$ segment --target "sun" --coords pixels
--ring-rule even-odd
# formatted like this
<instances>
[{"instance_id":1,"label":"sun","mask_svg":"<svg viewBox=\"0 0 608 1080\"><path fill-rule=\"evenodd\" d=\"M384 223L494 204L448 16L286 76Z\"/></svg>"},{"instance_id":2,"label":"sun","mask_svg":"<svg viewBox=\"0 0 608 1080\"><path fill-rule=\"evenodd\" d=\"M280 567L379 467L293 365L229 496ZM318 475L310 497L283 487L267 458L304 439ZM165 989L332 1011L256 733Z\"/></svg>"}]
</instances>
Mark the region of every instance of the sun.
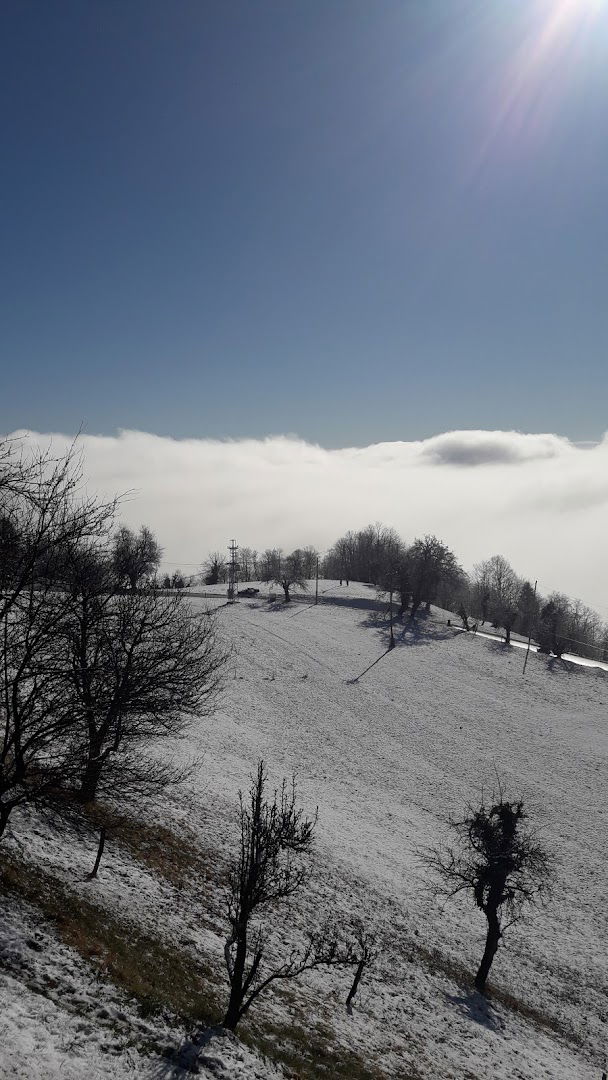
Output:
<instances>
[{"instance_id":1,"label":"sun","mask_svg":"<svg viewBox=\"0 0 608 1080\"><path fill-rule=\"evenodd\" d=\"M606 5L606 0L554 0L547 8L546 15L541 22L537 39L531 43L530 58L533 62L542 62L545 57L550 57L553 52L561 52L566 49L582 34L588 30L594 19Z\"/></svg>"},{"instance_id":2,"label":"sun","mask_svg":"<svg viewBox=\"0 0 608 1080\"><path fill-rule=\"evenodd\" d=\"M553 123L559 123L559 96L566 93L570 74L585 68L594 46L602 36L608 48L608 0L530 0L530 10L533 15L524 34L501 73L498 92L489 126L472 169L472 175L481 170L492 149L499 142L509 147L523 138L533 141L542 137Z\"/></svg>"}]
</instances>

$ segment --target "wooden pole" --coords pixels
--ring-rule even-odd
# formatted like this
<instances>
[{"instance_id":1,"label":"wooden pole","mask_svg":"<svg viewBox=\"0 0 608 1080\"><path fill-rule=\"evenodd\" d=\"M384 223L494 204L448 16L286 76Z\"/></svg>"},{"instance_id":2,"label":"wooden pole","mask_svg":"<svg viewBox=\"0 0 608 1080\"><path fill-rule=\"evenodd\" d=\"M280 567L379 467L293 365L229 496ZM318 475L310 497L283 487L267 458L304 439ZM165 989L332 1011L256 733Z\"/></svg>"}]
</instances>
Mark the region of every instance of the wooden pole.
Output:
<instances>
[{"instance_id":1,"label":"wooden pole","mask_svg":"<svg viewBox=\"0 0 608 1080\"><path fill-rule=\"evenodd\" d=\"M524 662L522 673L522 676L525 675L528 658L530 650L532 630L532 622L530 621L529 633L526 652ZM536 579L534 587L534 599L536 599L537 581Z\"/></svg>"}]
</instances>

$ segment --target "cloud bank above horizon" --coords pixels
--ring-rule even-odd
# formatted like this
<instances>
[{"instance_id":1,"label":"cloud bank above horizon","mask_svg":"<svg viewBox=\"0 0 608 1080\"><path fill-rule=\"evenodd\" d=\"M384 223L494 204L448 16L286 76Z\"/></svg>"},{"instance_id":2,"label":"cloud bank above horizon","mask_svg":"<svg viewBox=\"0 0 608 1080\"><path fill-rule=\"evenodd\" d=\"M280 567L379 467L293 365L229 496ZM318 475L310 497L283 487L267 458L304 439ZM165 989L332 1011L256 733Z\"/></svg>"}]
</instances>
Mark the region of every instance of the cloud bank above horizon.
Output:
<instances>
[{"instance_id":1,"label":"cloud bank above horizon","mask_svg":"<svg viewBox=\"0 0 608 1080\"><path fill-rule=\"evenodd\" d=\"M324 552L343 532L377 521L394 526L407 542L424 533L436 533L454 549L466 570L491 554L502 553L522 576L538 581L542 593L556 589L583 600L608 619L608 586L604 570L608 515L608 434L597 444L583 447L555 434L525 434L509 431L451 431L421 441L380 443L369 446L328 450L293 436L272 436L258 440L177 439L123 429L114 436L81 435L84 471L89 490L105 495L128 492L120 507L119 519L134 528L145 522L155 531L164 549L166 561L192 573L212 550L225 550L229 539L257 549L277 546L288 550L311 543ZM20 431L26 441L61 452L73 442L73 436Z\"/></svg>"}]
</instances>

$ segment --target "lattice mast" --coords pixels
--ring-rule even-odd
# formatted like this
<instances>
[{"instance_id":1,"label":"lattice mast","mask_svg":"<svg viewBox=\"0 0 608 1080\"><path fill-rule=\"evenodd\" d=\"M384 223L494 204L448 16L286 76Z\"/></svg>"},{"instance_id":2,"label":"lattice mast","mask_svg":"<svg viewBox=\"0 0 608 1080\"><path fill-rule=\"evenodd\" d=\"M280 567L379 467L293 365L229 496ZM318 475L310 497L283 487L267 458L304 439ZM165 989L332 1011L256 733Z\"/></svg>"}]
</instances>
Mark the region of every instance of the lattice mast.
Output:
<instances>
[{"instance_id":1,"label":"lattice mast","mask_svg":"<svg viewBox=\"0 0 608 1080\"><path fill-rule=\"evenodd\" d=\"M229 602L236 600L238 592L238 545L233 538L228 546L229 555L228 572L228 590L227 594Z\"/></svg>"}]
</instances>

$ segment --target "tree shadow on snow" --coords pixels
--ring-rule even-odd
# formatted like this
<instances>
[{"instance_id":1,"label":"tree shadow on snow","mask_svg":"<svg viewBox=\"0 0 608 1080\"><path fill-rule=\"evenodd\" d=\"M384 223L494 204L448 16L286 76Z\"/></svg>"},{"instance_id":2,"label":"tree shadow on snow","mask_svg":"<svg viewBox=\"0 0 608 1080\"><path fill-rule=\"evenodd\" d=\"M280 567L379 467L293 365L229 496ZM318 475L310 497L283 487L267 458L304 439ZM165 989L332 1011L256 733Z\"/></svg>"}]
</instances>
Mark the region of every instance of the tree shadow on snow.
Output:
<instances>
[{"instance_id":1,"label":"tree shadow on snow","mask_svg":"<svg viewBox=\"0 0 608 1080\"><path fill-rule=\"evenodd\" d=\"M319 596L319 603L341 607L345 607L373 612L381 612L385 605L383 601L373 597L368 598L362 597L323 597Z\"/></svg>"},{"instance_id":2,"label":"tree shadow on snow","mask_svg":"<svg viewBox=\"0 0 608 1080\"><path fill-rule=\"evenodd\" d=\"M457 1006L460 1012L469 1019L493 1031L503 1030L503 1022L495 1015L491 1004L485 996L476 991L471 991L460 994L445 994L446 1000L452 1004Z\"/></svg>"},{"instance_id":3,"label":"tree shadow on snow","mask_svg":"<svg viewBox=\"0 0 608 1080\"><path fill-rule=\"evenodd\" d=\"M457 628L437 625L425 612L413 619L409 616L404 623L393 621L393 628L395 648L402 646L411 646L430 645L435 642L454 639ZM370 618L361 621L359 625L366 628L373 627L376 631L386 649L390 642L390 621L385 615L381 620Z\"/></svg>"},{"instance_id":4,"label":"tree shadow on snow","mask_svg":"<svg viewBox=\"0 0 608 1080\"><path fill-rule=\"evenodd\" d=\"M180 1045L173 1050L167 1049L165 1058L156 1063L152 1075L155 1080L178 1080L185 1076L199 1073L201 1066L208 1068L212 1072L217 1072L222 1066L222 1061L209 1045L213 1039L219 1037L235 1041L233 1036L220 1027L210 1027L202 1030L183 1040Z\"/></svg>"},{"instance_id":5,"label":"tree shadow on snow","mask_svg":"<svg viewBox=\"0 0 608 1080\"><path fill-rule=\"evenodd\" d=\"M569 675L578 674L577 667L576 665L560 657L552 656L546 656L546 667L548 672L554 674L563 674L564 672Z\"/></svg>"},{"instance_id":6,"label":"tree shadow on snow","mask_svg":"<svg viewBox=\"0 0 608 1080\"><path fill-rule=\"evenodd\" d=\"M516 656L521 651L522 655L524 655L523 650L518 650L506 644L504 640L498 640L493 641L488 638L480 638L487 646L488 650L496 654L503 655L507 654Z\"/></svg>"},{"instance_id":7,"label":"tree shadow on snow","mask_svg":"<svg viewBox=\"0 0 608 1080\"><path fill-rule=\"evenodd\" d=\"M577 665L560 657L544 654L539 654L537 649L530 649L531 654L545 658L546 662L546 669L549 673L573 675L580 674L577 669ZM511 645L507 645L504 640L491 641L487 639L481 639L486 642L490 651L496 654L502 655L509 654L510 658L518 659L522 657L522 665L525 654L525 650Z\"/></svg>"},{"instance_id":8,"label":"tree shadow on snow","mask_svg":"<svg viewBox=\"0 0 608 1080\"><path fill-rule=\"evenodd\" d=\"M292 602L285 602L284 598L280 597L276 597L275 599L267 600L263 603L255 605L250 605L265 613L278 614L283 613L288 614L294 610L294 606ZM300 610L299 608L295 608L295 610Z\"/></svg>"}]
</instances>

